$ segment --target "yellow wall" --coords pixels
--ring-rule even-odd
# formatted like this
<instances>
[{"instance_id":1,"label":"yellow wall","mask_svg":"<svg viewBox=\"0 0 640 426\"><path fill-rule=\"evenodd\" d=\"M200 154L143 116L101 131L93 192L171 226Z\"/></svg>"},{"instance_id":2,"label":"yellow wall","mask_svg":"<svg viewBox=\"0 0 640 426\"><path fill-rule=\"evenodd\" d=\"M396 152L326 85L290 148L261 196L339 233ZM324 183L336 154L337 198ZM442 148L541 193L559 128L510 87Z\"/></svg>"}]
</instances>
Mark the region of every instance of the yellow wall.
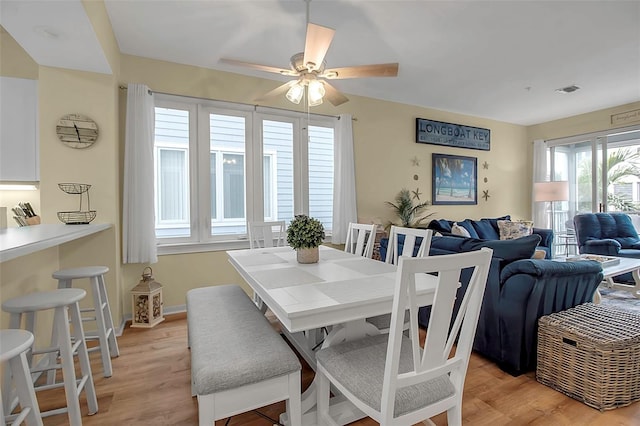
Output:
<instances>
[{"instance_id":1,"label":"yellow wall","mask_svg":"<svg viewBox=\"0 0 640 426\"><path fill-rule=\"evenodd\" d=\"M527 129L528 133L528 137L530 141L541 139L545 140L566 137L622 127L640 124L640 120L631 121L627 123L611 125L611 115L640 109L640 102L633 103L579 115L532 126Z\"/></svg>"},{"instance_id":2,"label":"yellow wall","mask_svg":"<svg viewBox=\"0 0 640 426\"><path fill-rule=\"evenodd\" d=\"M57 189L58 182L80 182L92 184L91 193L92 208L99 212L96 221L113 223L114 227L97 235L2 264L2 298L33 290L56 286L49 276L56 268L103 263L111 269L107 280L113 313L117 322L131 311L129 291L138 283L145 265L122 265L120 242L122 161L124 148L125 91L118 91L118 84L143 83L158 92L246 103L277 86L281 82L118 54L101 3L83 2L115 74L105 75L38 66L40 103L41 179L41 210L44 223L57 223L56 211L75 209L75 198ZM423 199L431 200L431 154L435 152L478 157L479 200L476 206L433 206L434 218L458 219L488 217L510 214L515 218L530 218L531 174L531 143L533 139L588 132L604 124L604 119L613 109L586 117L563 120L529 128L475 117L354 96L347 94L351 101L335 108L328 104L312 109L316 113L331 114L351 113L357 120L353 123L354 133L358 214L362 218L377 218L383 222L393 219L391 210L385 205L401 188L420 189ZM165 308L183 306L186 291L199 286L243 282L228 262L225 252L216 252L160 256L159 262L152 266L155 278L164 285ZM491 151L482 151L441 147L415 143L415 121L418 117L491 129ZM71 149L61 144L55 136L55 124L61 115L75 112L91 116L100 125L100 139L92 147L82 150ZM271 102L267 106L304 110L281 98ZM489 190L490 197L487 202L481 196L483 190ZM419 167L412 164L414 156L420 160ZM25 72L32 71L26 60ZM9 55L21 56L18 51Z\"/></svg>"},{"instance_id":3,"label":"yellow wall","mask_svg":"<svg viewBox=\"0 0 640 426\"><path fill-rule=\"evenodd\" d=\"M0 26L0 75L8 77L31 79L38 80L38 72L39 68L37 63L33 60L6 30Z\"/></svg>"}]
</instances>

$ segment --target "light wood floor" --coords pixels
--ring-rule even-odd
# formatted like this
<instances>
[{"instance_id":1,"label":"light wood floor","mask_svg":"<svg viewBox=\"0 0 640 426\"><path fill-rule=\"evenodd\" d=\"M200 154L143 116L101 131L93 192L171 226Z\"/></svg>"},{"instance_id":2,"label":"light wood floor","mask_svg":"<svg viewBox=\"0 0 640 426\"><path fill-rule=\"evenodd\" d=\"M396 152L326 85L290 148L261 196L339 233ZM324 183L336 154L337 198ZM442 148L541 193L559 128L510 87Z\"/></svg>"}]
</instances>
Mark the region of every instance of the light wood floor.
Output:
<instances>
[{"instance_id":1,"label":"light wood floor","mask_svg":"<svg viewBox=\"0 0 640 426\"><path fill-rule=\"evenodd\" d=\"M95 385L98 397L99 413L89 417L83 394L81 407L84 425L197 425L197 401L190 396L190 358L186 337L186 315L169 315L166 320L152 329L126 329L119 339L120 357L113 359L113 377L104 379L98 353L91 354ZM463 419L465 425L481 426L520 425L574 425L587 426L640 425L640 403L602 413L536 382L534 373L513 377L503 372L493 364L474 354L471 359L464 392ZM274 423L252 412L231 418L229 425L270 426ZM64 404L63 391L37 394L42 409L56 408ZM284 403L277 403L259 410L263 414L275 419L284 409ZM44 425L68 425L66 414L44 418ZM313 371L305 365L303 373L303 390L313 380ZM359 426L378 425L373 420L365 419L352 424ZM437 425L446 425L446 415L432 418ZM223 426L226 421L218 421L215 426Z\"/></svg>"}]
</instances>

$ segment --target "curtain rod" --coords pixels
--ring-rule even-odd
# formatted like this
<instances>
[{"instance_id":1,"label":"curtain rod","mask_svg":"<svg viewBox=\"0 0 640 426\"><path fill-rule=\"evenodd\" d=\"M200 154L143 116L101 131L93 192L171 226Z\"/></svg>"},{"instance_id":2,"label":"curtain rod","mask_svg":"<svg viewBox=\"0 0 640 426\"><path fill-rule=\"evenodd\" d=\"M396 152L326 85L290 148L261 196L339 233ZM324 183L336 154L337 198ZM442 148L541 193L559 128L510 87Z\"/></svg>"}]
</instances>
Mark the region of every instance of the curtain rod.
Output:
<instances>
[{"instance_id":1,"label":"curtain rod","mask_svg":"<svg viewBox=\"0 0 640 426\"><path fill-rule=\"evenodd\" d=\"M211 101L224 102L231 102L215 99L206 98L194 96L184 95L179 95L171 93L152 91L150 88L148 91L149 94L157 93L157 94L173 96L179 96L194 99ZM340 116L330 115L331 114L312 113L315 115L340 119ZM255 110L255 108L260 107L264 107L260 105L238 102L232 102L239 104L249 106L253 106ZM266 107L264 108L269 108L283 111L292 112L292 111L284 108L276 107ZM119 89L123 90L127 90L127 86L119 85ZM352 121L358 121L357 117L352 117ZM294 112L300 112L298 111L293 111Z\"/></svg>"}]
</instances>

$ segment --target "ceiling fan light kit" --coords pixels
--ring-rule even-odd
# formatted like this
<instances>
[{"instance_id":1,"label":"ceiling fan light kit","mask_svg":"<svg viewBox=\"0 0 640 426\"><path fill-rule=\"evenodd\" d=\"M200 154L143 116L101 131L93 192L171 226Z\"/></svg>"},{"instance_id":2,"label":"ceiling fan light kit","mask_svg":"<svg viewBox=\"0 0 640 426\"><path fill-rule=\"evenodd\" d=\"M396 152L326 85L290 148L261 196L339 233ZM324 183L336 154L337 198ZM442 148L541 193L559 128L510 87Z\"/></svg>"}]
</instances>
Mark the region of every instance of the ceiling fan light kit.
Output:
<instances>
[{"instance_id":1,"label":"ceiling fan light kit","mask_svg":"<svg viewBox=\"0 0 640 426\"><path fill-rule=\"evenodd\" d=\"M286 98L291 102L295 104L299 104L304 94L304 85L298 81L292 85L289 89L286 94Z\"/></svg>"},{"instance_id":2,"label":"ceiling fan light kit","mask_svg":"<svg viewBox=\"0 0 640 426\"><path fill-rule=\"evenodd\" d=\"M308 98L308 102L309 106L315 106L319 105L323 103L323 98L326 92L324 86L323 82L316 80L309 80L307 92Z\"/></svg>"},{"instance_id":3,"label":"ceiling fan light kit","mask_svg":"<svg viewBox=\"0 0 640 426\"><path fill-rule=\"evenodd\" d=\"M326 69L325 56L330 46L335 33L333 29L314 24L309 22L309 0L305 0L307 7L307 28L304 52L294 54L291 58L290 69L284 69L231 59L221 58L220 62L288 76L297 77L298 80L285 83L255 100L260 101L281 95L286 92L286 99L295 104L300 104L306 89L308 106L316 106L322 104L325 96L334 107L346 102L349 99L324 79L342 79L364 77L396 77L398 72L398 63L377 64Z\"/></svg>"}]
</instances>

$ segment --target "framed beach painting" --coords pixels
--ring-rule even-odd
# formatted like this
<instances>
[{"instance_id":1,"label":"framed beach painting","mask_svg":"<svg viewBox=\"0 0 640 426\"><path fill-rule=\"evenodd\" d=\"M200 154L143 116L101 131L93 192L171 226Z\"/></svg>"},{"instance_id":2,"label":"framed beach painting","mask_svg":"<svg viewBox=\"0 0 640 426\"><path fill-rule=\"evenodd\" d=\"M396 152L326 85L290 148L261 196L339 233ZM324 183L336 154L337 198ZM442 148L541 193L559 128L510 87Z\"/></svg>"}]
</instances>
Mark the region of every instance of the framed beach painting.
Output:
<instances>
[{"instance_id":1,"label":"framed beach painting","mask_svg":"<svg viewBox=\"0 0 640 426\"><path fill-rule=\"evenodd\" d=\"M466 205L477 204L477 158L471 157L432 153L432 204L437 205Z\"/></svg>"}]
</instances>

